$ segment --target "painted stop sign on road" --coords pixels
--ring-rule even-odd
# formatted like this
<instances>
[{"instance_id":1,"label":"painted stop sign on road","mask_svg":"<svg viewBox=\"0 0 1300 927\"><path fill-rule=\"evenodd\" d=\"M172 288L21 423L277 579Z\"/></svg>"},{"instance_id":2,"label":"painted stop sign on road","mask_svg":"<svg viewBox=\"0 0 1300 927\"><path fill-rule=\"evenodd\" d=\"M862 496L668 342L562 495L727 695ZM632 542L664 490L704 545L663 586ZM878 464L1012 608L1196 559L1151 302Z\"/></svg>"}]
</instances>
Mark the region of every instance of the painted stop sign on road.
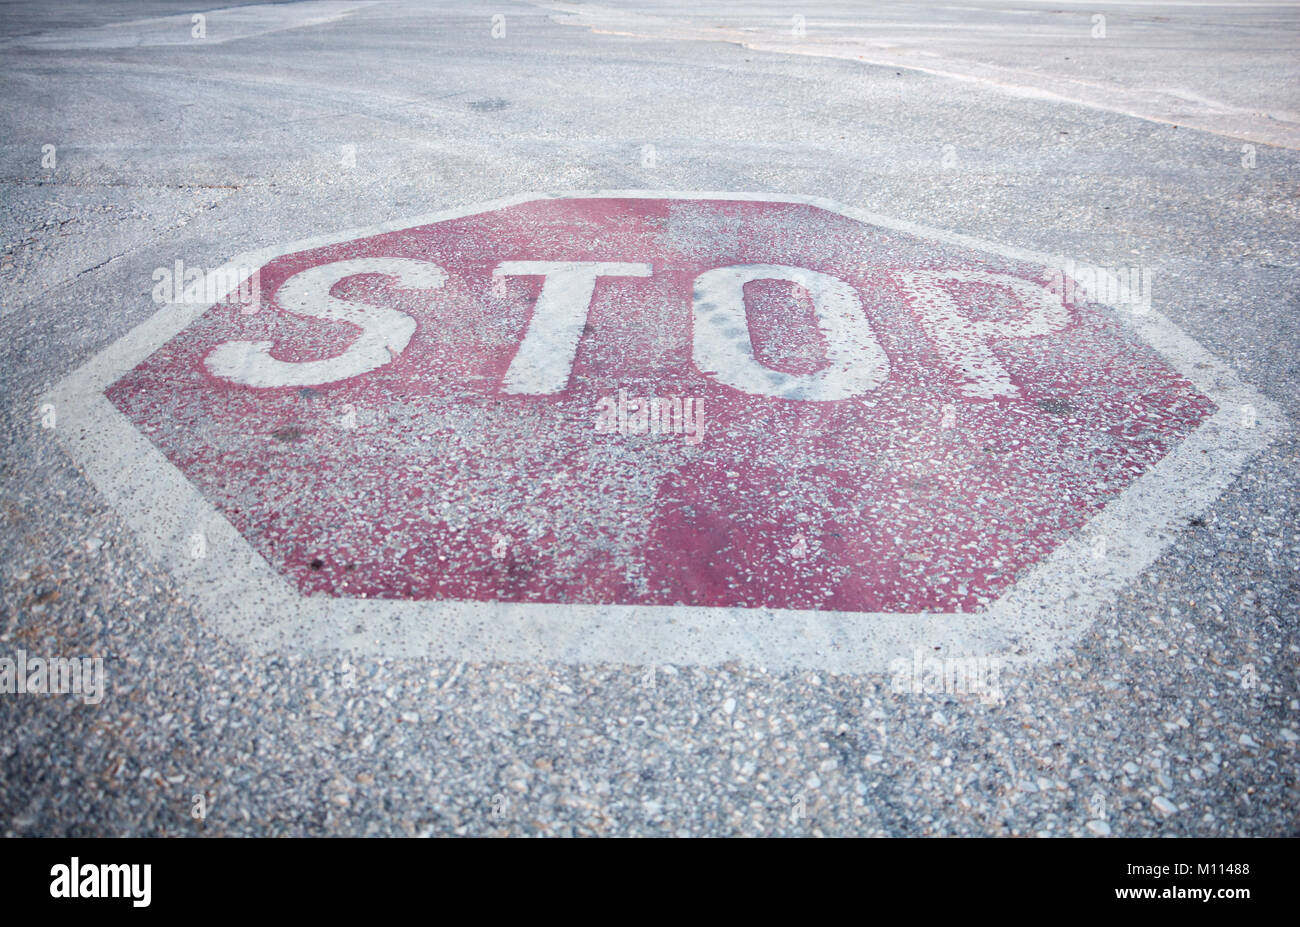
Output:
<instances>
[{"instance_id":1,"label":"painted stop sign on road","mask_svg":"<svg viewBox=\"0 0 1300 927\"><path fill-rule=\"evenodd\" d=\"M1071 636L1105 598L1158 555L1167 527L1206 504L1272 432L1271 408L1157 314L1084 301L1045 258L794 197L624 193L519 199L308 244L256 260L254 297L164 310L55 391L54 402L72 410L74 452L227 632L251 643L493 658L708 662L736 657L774 664L872 669L919 642L941 649L1045 655Z\"/></svg>"}]
</instances>

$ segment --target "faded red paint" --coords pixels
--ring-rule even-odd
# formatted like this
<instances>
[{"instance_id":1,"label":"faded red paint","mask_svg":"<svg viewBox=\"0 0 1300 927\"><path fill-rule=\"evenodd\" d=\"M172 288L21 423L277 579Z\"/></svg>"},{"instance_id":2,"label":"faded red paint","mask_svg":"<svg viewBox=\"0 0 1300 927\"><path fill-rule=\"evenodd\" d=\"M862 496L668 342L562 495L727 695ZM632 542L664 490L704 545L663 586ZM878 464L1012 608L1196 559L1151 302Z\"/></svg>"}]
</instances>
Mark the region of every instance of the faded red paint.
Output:
<instances>
[{"instance_id":1,"label":"faded red paint","mask_svg":"<svg viewBox=\"0 0 1300 927\"><path fill-rule=\"evenodd\" d=\"M450 278L439 291L393 291L378 276L356 277L335 286L335 296L392 305L416 318L418 330L398 359L369 374L311 390L246 388L208 375L201 361L215 345L231 340L273 340L280 360L308 360L339 353L356 333L350 326L287 315L274 304L252 316L218 305L108 390L108 396L286 578L304 593L375 597L798 608L899 612L973 610L990 601L1201 422L1213 404L1100 310L1073 306L1069 329L1046 337L993 342L993 349L1021 391L1019 399L965 400L933 353L893 274L902 268L981 269L1041 280L1043 270L886 231L808 206L778 203L630 199L546 200L280 257L260 271L264 298L299 269L340 259L388 255L435 261ZM893 369L885 385L863 398L819 403L776 400L743 394L699 374L691 361L691 284L701 272L723 265L792 264L841 277L856 286ZM552 397L505 395L498 387L524 332L542 281L519 276L494 289L491 270L510 260L636 261L653 264L654 276L599 279L568 389ZM797 374L815 369L824 344L806 295L789 285L758 280L745 288L756 354L769 366ZM692 447L679 435L596 434L595 401L626 392L704 400L704 441ZM976 284L959 289L975 313L990 311ZM957 427L941 427L950 402Z\"/></svg>"}]
</instances>

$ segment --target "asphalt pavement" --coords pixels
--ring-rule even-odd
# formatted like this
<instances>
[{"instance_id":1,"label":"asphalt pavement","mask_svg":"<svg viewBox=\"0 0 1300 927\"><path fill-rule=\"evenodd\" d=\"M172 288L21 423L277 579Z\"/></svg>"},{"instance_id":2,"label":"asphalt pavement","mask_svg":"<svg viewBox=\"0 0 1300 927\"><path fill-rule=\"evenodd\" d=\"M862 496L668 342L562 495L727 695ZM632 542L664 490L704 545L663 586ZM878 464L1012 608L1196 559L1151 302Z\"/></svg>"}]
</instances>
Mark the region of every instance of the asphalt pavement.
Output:
<instances>
[{"instance_id":1,"label":"asphalt pavement","mask_svg":"<svg viewBox=\"0 0 1300 927\"><path fill-rule=\"evenodd\" d=\"M1297 282L1300 155L1300 4L966 2L933 10L924 4L575 4L318 0L215 8L154 2L0 2L0 410L0 656L101 660L102 698L0 691L0 832L10 835L893 835L1212 836L1297 835L1300 709L1300 384ZM727 192L821 201L941 232L897 246L917 265L948 260L958 236L1091 266L1149 270L1151 309L1259 397L1270 439L1239 464L1223 458L1160 533L1158 557L1098 600L1078 634L1037 660L985 649L965 654L997 683L972 692L914 675L926 656L889 671L707 647L656 663L594 658L539 644L535 660L495 648L335 647L297 631L257 647L236 638L98 480L68 441L49 392L148 320L176 310L155 300L159 269L215 268L242 256L528 194L614 190ZM479 593L488 617L511 614L503 597ZM282 616L244 613L269 627Z\"/></svg>"}]
</instances>

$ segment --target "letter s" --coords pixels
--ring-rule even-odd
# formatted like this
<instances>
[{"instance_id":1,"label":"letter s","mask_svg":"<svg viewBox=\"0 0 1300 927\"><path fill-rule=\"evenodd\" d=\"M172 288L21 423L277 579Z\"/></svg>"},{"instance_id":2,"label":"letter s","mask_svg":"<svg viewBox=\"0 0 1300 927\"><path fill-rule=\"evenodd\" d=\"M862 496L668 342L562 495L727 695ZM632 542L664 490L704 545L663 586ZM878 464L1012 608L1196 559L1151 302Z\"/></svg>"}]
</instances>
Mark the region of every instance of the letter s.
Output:
<instances>
[{"instance_id":1,"label":"letter s","mask_svg":"<svg viewBox=\"0 0 1300 927\"><path fill-rule=\"evenodd\" d=\"M206 368L215 376L254 388L317 386L364 374L389 362L405 348L416 328L415 319L397 310L334 298L329 291L340 281L359 274L380 274L395 278L397 288L432 289L443 287L447 277L443 269L429 262L395 257L342 260L301 271L284 282L274 296L281 308L296 315L343 322L361 328L361 333L342 353L330 358L299 362L282 361L271 356L272 341L231 341L217 346L205 359Z\"/></svg>"}]
</instances>

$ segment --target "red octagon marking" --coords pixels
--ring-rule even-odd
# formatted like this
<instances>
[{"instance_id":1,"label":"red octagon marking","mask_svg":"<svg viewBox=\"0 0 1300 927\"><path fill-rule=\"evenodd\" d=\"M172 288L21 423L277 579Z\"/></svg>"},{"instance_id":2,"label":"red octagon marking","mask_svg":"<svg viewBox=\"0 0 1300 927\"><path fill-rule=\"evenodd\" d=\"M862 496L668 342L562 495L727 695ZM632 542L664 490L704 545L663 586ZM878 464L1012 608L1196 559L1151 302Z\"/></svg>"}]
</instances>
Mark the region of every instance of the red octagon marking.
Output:
<instances>
[{"instance_id":1,"label":"red octagon marking","mask_svg":"<svg viewBox=\"0 0 1300 927\"><path fill-rule=\"evenodd\" d=\"M778 608L870 612L973 611L990 603L1210 415L1215 405L1108 313L1053 296L1042 267L874 226L802 203L610 197L541 200L285 255L259 270L261 305L217 304L108 389L107 396L272 565L304 594L444 600ZM666 429L640 431L639 398L657 397L670 411Z\"/></svg>"}]
</instances>

